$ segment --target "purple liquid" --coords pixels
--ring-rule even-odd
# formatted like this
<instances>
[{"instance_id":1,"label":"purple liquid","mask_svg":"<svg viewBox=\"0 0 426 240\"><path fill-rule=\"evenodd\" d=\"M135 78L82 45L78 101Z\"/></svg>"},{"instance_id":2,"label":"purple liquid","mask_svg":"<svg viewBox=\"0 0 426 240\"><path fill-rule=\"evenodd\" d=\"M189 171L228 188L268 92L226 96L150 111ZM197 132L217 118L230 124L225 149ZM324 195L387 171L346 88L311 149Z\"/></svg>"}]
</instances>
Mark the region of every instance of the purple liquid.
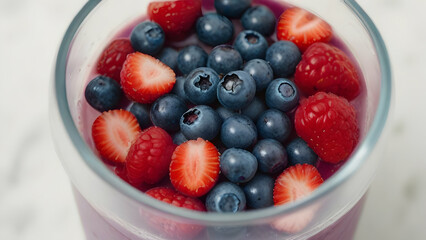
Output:
<instances>
[{"instance_id":1,"label":"purple liquid","mask_svg":"<svg viewBox=\"0 0 426 240\"><path fill-rule=\"evenodd\" d=\"M100 215L74 187L74 193L83 227L87 240L102 240L106 239L111 240L120 240L135 239L140 240L151 239L137 236L110 220ZM330 226L308 239L310 240L352 240L355 232L366 197L365 195L347 213ZM260 239L264 240L285 238L285 233L279 232L268 226L253 226L242 230L241 233L237 233L230 238L235 240L240 239ZM196 239L211 239L207 230L205 230L198 235L197 235Z\"/></svg>"},{"instance_id":2,"label":"purple liquid","mask_svg":"<svg viewBox=\"0 0 426 240\"><path fill-rule=\"evenodd\" d=\"M74 189L75 195L81 218L85 231L87 239L144 239L133 235L125 229L112 221L108 220L102 216ZM309 239L314 240L327 239L331 240L344 239L352 239L359 217L364 201L363 197L349 212L330 226ZM82 102L80 121L78 125L84 139L91 148L95 150L90 130L93 122L100 113L90 107L84 99ZM319 160L317 167L324 180L326 180L341 168L344 162L337 164L330 164ZM350 103L356 107L362 134L365 130L363 128L366 93L361 89L362 94ZM267 232L268 236L260 236L257 238L270 239L277 239L270 236L282 237L282 233L278 232L268 226L266 231L257 228L244 232L244 236L256 239L258 234L262 232ZM274 13L277 19L284 10L290 6L271 0L254 0L253 3L257 4L261 3L269 7ZM182 42L174 43L169 45L178 49L191 44L196 44L200 45L209 53L211 48L199 42L195 35ZM147 18L143 16L131 23L115 35L114 39L119 38L128 38L134 26ZM334 36L330 43L338 47L347 53L350 57L352 56L343 43L338 37ZM203 12L214 11L213 0L203 0ZM235 36L242 29L238 21L234 21L235 31ZM96 69L93 69L88 78L88 82L96 76ZM122 106L126 108L129 102L125 101ZM275 34L269 41L276 41ZM361 80L363 89L365 84ZM206 239L208 235L204 232L199 234L206 234ZM107 164L113 170L115 168Z\"/></svg>"}]
</instances>

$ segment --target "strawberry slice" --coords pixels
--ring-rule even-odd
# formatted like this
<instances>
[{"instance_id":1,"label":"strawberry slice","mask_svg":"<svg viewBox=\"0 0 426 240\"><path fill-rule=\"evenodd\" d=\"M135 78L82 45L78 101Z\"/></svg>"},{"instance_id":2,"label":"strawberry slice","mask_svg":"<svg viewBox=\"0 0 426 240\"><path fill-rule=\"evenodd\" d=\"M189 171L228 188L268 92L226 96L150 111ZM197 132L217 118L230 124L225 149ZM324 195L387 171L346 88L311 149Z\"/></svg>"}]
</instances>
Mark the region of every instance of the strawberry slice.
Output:
<instances>
[{"instance_id":1,"label":"strawberry slice","mask_svg":"<svg viewBox=\"0 0 426 240\"><path fill-rule=\"evenodd\" d=\"M136 117L128 111L121 109L117 109L104 112L95 120L92 126L92 135L95 146L102 158L115 163L124 163L126 160L126 156L131 145L141 131L138 123Z\"/></svg>"},{"instance_id":2,"label":"strawberry slice","mask_svg":"<svg viewBox=\"0 0 426 240\"><path fill-rule=\"evenodd\" d=\"M288 168L276 179L273 193L274 205L280 205L295 201L308 195L324 182L317 169L313 166L308 164L298 164ZM293 233L300 231L312 220L316 207L307 208L276 220L273 225L277 230Z\"/></svg>"},{"instance_id":3,"label":"strawberry slice","mask_svg":"<svg viewBox=\"0 0 426 240\"><path fill-rule=\"evenodd\" d=\"M102 53L98 61L97 66L97 72L102 75L107 76L119 82L120 82L120 74L122 67L127 55L134 52L134 50L129 39L116 39L108 45Z\"/></svg>"},{"instance_id":4,"label":"strawberry slice","mask_svg":"<svg viewBox=\"0 0 426 240\"><path fill-rule=\"evenodd\" d=\"M277 36L278 40L286 40L291 41L297 45L302 52L308 48L312 43L319 42L328 42L332 37L332 29L330 25L326 22L320 18L309 12L303 9L295 7L296 8L290 8L283 12L279 19L277 26Z\"/></svg>"},{"instance_id":5,"label":"strawberry slice","mask_svg":"<svg viewBox=\"0 0 426 240\"><path fill-rule=\"evenodd\" d=\"M182 144L175 149L170 166L170 180L174 187L180 192L188 196L199 197L207 193L215 184L218 178L220 169L219 164L219 153L215 146L208 141L199 138L196 140L191 140Z\"/></svg>"},{"instance_id":6,"label":"strawberry slice","mask_svg":"<svg viewBox=\"0 0 426 240\"><path fill-rule=\"evenodd\" d=\"M163 29L166 35L169 40L178 41L182 40L187 37L192 30L195 23L198 18L202 16L201 4L201 0L176 0L174 1L161 1L151 2L148 7L148 14L151 20L159 24Z\"/></svg>"},{"instance_id":7,"label":"strawberry slice","mask_svg":"<svg viewBox=\"0 0 426 240\"><path fill-rule=\"evenodd\" d=\"M121 84L124 92L128 98L136 102L143 103L151 103L161 96L171 91L176 81L175 73L171 68L164 64L159 60L149 55L137 52L128 55L126 60L123 65L123 68L121 72Z\"/></svg>"}]
</instances>

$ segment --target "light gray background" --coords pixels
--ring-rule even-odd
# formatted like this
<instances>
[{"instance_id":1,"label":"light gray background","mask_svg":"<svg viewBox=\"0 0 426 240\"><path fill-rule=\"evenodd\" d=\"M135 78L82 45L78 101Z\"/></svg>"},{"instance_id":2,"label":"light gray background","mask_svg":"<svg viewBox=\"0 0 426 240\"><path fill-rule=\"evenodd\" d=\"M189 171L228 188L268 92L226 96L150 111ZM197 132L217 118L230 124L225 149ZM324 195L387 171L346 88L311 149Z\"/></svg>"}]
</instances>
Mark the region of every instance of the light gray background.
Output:
<instances>
[{"instance_id":1,"label":"light gray background","mask_svg":"<svg viewBox=\"0 0 426 240\"><path fill-rule=\"evenodd\" d=\"M0 239L14 240L45 239L77 240L82 238L82 232L68 181L54 151L48 127L48 90L56 51L67 26L86 0L59 1L55 0L0 0L0 192ZM381 32L387 44L393 67L395 96L394 119L386 153L371 189L356 236L356 240L381 239L393 240L400 239L426 239L426 164L424 151L426 146L426 116L424 94L426 87L426 63L425 0L359 0L360 4L371 17Z\"/></svg>"}]
</instances>

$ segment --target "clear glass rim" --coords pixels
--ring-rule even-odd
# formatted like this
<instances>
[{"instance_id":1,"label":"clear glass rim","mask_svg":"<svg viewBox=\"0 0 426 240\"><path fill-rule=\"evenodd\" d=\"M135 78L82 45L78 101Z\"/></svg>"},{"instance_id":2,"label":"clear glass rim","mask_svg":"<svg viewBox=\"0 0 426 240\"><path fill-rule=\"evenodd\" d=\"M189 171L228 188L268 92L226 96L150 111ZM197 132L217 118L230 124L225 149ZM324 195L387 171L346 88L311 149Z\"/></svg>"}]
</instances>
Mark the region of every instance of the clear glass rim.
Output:
<instances>
[{"instance_id":1,"label":"clear glass rim","mask_svg":"<svg viewBox=\"0 0 426 240\"><path fill-rule=\"evenodd\" d=\"M383 130L390 111L392 87L392 78L389 57L383 39L372 21L360 6L353 0L345 0L343 1L353 12L357 16L368 32L373 42L380 65L381 77L381 83L379 103L373 122L364 140L358 147L346 164L335 174L325 182L309 196L293 203L275 207L243 212L235 214L201 213L196 212L174 207L156 200L147 196L138 190L132 187L119 178L104 165L87 145L80 135L73 121L68 105L66 90L66 65L69 48L76 33L84 19L101 0L89 0L83 7L70 24L61 43L60 48L58 52L54 76L54 95L56 99L59 112L67 132L76 149L89 168L103 180L119 192L133 200L161 212L196 221L200 224L241 224L289 213L308 205L332 191L352 176L368 157L378 141Z\"/></svg>"}]
</instances>

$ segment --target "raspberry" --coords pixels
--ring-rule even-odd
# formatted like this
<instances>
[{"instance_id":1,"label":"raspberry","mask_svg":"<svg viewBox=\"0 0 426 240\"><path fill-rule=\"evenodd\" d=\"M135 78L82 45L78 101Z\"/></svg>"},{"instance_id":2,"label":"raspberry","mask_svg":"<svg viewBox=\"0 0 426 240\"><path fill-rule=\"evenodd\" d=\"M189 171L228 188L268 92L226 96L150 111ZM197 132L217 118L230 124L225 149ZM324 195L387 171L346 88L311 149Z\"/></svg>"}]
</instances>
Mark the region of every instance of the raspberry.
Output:
<instances>
[{"instance_id":1,"label":"raspberry","mask_svg":"<svg viewBox=\"0 0 426 240\"><path fill-rule=\"evenodd\" d=\"M178 221L157 215L153 216L148 214L149 223L153 228L157 229L160 233L165 234L172 239L183 240L192 239L202 231L203 227L197 224L189 223L185 223L181 221ZM146 193L146 194L156 199L175 206L192 210L205 212L206 209L202 201L196 198L188 197L181 194L171 188L163 187L158 187L150 189Z\"/></svg>"},{"instance_id":2,"label":"raspberry","mask_svg":"<svg viewBox=\"0 0 426 240\"><path fill-rule=\"evenodd\" d=\"M157 187L149 190L145 193L152 197L156 199L173 205L177 207L181 207L193 210L200 211L206 211L204 204L199 200L200 199L185 196L170 188L164 187Z\"/></svg>"},{"instance_id":3,"label":"raspberry","mask_svg":"<svg viewBox=\"0 0 426 240\"><path fill-rule=\"evenodd\" d=\"M302 56L302 59L296 68L294 80L296 84L305 95L309 96L320 91L333 93L344 97L350 101L359 95L360 91L360 83L356 68L347 55L341 50L335 47L325 43L314 43L306 50Z\"/></svg>"},{"instance_id":4,"label":"raspberry","mask_svg":"<svg viewBox=\"0 0 426 240\"><path fill-rule=\"evenodd\" d=\"M295 114L295 126L297 134L308 143L308 144L322 160L332 163L337 163L348 158L359 141L359 130L354 107L344 98L335 95L331 93L320 92L302 101Z\"/></svg>"},{"instance_id":5,"label":"raspberry","mask_svg":"<svg viewBox=\"0 0 426 240\"><path fill-rule=\"evenodd\" d=\"M129 39L117 39L110 43L103 52L97 63L97 72L102 75L107 76L115 80L120 83L120 74L123 64L126 59L127 55L134 52L134 50L131 44Z\"/></svg>"},{"instance_id":6,"label":"raspberry","mask_svg":"<svg viewBox=\"0 0 426 240\"><path fill-rule=\"evenodd\" d=\"M126 159L126 166L128 178L129 181L132 185L137 186L143 183L154 184L159 182L162 178L168 174L168 170L170 163L172 154L175 148L172 139L166 131L158 127L150 127L142 132L131 146Z\"/></svg>"},{"instance_id":7,"label":"raspberry","mask_svg":"<svg viewBox=\"0 0 426 240\"><path fill-rule=\"evenodd\" d=\"M163 29L168 39L178 41L182 40L188 36L191 32L196 21L202 14L201 4L202 6L201 0L182 0L178 1L172 0L174 1L154 1L149 4L148 9L148 14L151 20L159 24Z\"/></svg>"}]
</instances>

